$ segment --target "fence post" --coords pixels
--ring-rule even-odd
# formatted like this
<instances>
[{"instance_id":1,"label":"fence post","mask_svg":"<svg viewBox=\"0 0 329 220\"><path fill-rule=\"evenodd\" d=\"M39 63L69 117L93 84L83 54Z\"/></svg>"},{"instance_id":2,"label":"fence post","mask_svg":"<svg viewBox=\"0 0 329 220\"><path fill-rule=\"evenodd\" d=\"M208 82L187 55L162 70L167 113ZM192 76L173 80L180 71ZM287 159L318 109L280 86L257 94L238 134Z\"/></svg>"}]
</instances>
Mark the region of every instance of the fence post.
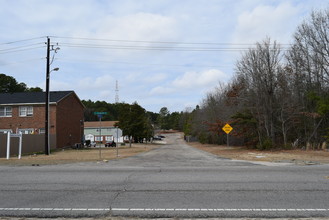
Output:
<instances>
[{"instance_id":1,"label":"fence post","mask_svg":"<svg viewBox=\"0 0 329 220\"><path fill-rule=\"evenodd\" d=\"M10 133L12 132L8 131L7 134L7 150L6 159L8 160L10 157Z\"/></svg>"},{"instance_id":2,"label":"fence post","mask_svg":"<svg viewBox=\"0 0 329 220\"><path fill-rule=\"evenodd\" d=\"M22 138L23 134L21 133L20 132L19 141L19 150L18 159L21 159L22 147Z\"/></svg>"}]
</instances>

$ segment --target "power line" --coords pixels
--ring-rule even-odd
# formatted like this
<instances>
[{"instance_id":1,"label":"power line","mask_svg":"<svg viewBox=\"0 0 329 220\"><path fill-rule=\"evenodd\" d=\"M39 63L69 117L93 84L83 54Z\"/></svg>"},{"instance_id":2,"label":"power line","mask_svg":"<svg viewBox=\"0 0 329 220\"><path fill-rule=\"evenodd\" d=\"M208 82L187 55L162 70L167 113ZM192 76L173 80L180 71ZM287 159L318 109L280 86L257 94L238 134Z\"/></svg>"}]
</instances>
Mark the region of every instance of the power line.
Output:
<instances>
[{"instance_id":1,"label":"power line","mask_svg":"<svg viewBox=\"0 0 329 220\"><path fill-rule=\"evenodd\" d=\"M105 44L81 43L59 42L58 45L71 48L94 49L124 50L137 50L160 51L179 51L202 52L217 52L221 51L228 52L236 52L247 51L254 48L255 44L251 44L241 43L237 44L231 43L195 42L162 41L126 40L102 39L93 38L73 37L66 37L52 36L52 38L63 39L82 40L86 41L111 42L117 42L121 44ZM35 44L23 45L23 46L5 49L0 49L0 54L12 52L18 52L26 50L41 48L38 47L23 49L24 48L35 45L41 44L43 43L37 43ZM36 38L32 38L21 40L14 41L0 44L0 45L11 44L33 40L43 38L45 37L38 37ZM146 43L150 45L134 45L137 44ZM281 47L280 50L287 50L287 48ZM128 45L132 43L136 43L133 45ZM123 43L130 43L128 44L122 44ZM183 45L188 45L186 46L181 46ZM187 46L189 45L194 45L192 46Z\"/></svg>"},{"instance_id":2,"label":"power line","mask_svg":"<svg viewBox=\"0 0 329 220\"><path fill-rule=\"evenodd\" d=\"M110 49L131 50L154 50L185 51L242 51L249 50L249 48L243 48L213 47L191 47L171 46L149 46L129 45L116 45L110 44L112 45L106 44L81 44L65 43L59 43L60 46L63 46L77 48L100 49Z\"/></svg>"},{"instance_id":3,"label":"power line","mask_svg":"<svg viewBox=\"0 0 329 220\"><path fill-rule=\"evenodd\" d=\"M28 41L39 39L45 38L45 36L41 36L43 37L38 37L25 39L13 41L10 42L0 43L0 45L5 45L17 43Z\"/></svg>"},{"instance_id":4,"label":"power line","mask_svg":"<svg viewBox=\"0 0 329 220\"><path fill-rule=\"evenodd\" d=\"M15 65L28 62L39 60L43 60L46 58L33 58L35 59L30 59L18 61L16 62L8 63L0 64L0 66Z\"/></svg>"},{"instance_id":5,"label":"power line","mask_svg":"<svg viewBox=\"0 0 329 220\"><path fill-rule=\"evenodd\" d=\"M181 67L186 67L190 64L184 64L186 65L180 64L173 64L155 63L144 63L134 62L116 61L98 60L80 59L73 59L67 58L63 57L65 58L56 58L55 60L63 61L78 62L82 62L101 63L107 63L116 64L133 65L137 65L156 66L164 66ZM193 64L194 67L222 67L220 68L227 67L232 67L228 65L227 66L223 65L197 65Z\"/></svg>"},{"instance_id":6,"label":"power line","mask_svg":"<svg viewBox=\"0 0 329 220\"><path fill-rule=\"evenodd\" d=\"M229 43L209 42L192 42L172 41L156 41L136 40L126 40L108 39L94 38L74 37L68 37L56 36L52 36L52 38L65 39L79 40L98 41L120 42L133 43L139 43L158 44L175 44L200 45L236 45L242 46L240 45L247 46L249 45L254 47L255 43ZM279 44L282 45L292 45L290 44Z\"/></svg>"},{"instance_id":7,"label":"power line","mask_svg":"<svg viewBox=\"0 0 329 220\"><path fill-rule=\"evenodd\" d=\"M0 54L4 54L9 53L18 52L30 50L42 48L45 48L45 46L38 46L40 47L35 47L23 49L20 49L8 51L1 52L0 50Z\"/></svg>"},{"instance_id":8,"label":"power line","mask_svg":"<svg viewBox=\"0 0 329 220\"><path fill-rule=\"evenodd\" d=\"M191 47L169 46L150 46L128 45L120 45L98 44L83 44L63 43L59 43L60 46L75 48L96 49L100 49L121 50L149 50L170 51L181 51L210 52L216 52L220 51L237 52L246 51L255 49L257 48L244 48L238 47L240 48L228 47ZM279 48L282 50L286 50L289 48Z\"/></svg>"},{"instance_id":9,"label":"power line","mask_svg":"<svg viewBox=\"0 0 329 220\"><path fill-rule=\"evenodd\" d=\"M35 44L31 44L15 47L3 49L0 49L0 52L3 52L13 50L19 49L32 46L44 44L45 43L33 43Z\"/></svg>"}]
</instances>

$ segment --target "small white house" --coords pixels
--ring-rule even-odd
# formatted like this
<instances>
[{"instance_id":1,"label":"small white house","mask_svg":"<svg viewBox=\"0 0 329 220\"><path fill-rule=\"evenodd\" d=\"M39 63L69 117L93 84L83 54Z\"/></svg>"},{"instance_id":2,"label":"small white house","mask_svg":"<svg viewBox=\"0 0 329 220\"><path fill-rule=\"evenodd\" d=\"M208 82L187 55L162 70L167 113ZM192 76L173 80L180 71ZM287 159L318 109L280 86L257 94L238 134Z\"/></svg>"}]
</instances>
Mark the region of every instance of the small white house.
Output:
<instances>
[{"instance_id":1,"label":"small white house","mask_svg":"<svg viewBox=\"0 0 329 220\"><path fill-rule=\"evenodd\" d=\"M123 134L121 129L115 126L115 125L118 121L92 121L88 122L84 122L84 132L85 140L87 140L104 143L104 144L109 141L114 141L119 143L123 143L123 138L122 134Z\"/></svg>"}]
</instances>

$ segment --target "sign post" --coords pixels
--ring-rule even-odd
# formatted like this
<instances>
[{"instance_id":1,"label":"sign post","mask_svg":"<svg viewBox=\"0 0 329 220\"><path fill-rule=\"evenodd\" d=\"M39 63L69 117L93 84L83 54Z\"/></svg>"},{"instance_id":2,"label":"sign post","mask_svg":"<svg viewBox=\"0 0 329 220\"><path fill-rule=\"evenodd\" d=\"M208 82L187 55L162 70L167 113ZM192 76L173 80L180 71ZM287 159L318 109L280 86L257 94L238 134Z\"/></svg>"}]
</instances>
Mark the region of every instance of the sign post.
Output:
<instances>
[{"instance_id":1,"label":"sign post","mask_svg":"<svg viewBox=\"0 0 329 220\"><path fill-rule=\"evenodd\" d=\"M10 157L10 138L13 137L18 137L19 139L19 144L18 159L21 159L22 149L22 135L21 133L17 134L11 134L10 130L7 134L7 150L6 159L8 160Z\"/></svg>"},{"instance_id":2,"label":"sign post","mask_svg":"<svg viewBox=\"0 0 329 220\"><path fill-rule=\"evenodd\" d=\"M117 150L116 148L117 157L119 157L119 153L118 150L119 146L118 137L118 127L116 127L116 131L117 135L116 133L117 139L116 146Z\"/></svg>"},{"instance_id":3,"label":"sign post","mask_svg":"<svg viewBox=\"0 0 329 220\"><path fill-rule=\"evenodd\" d=\"M229 133L234 129L228 124L226 124L222 129L227 135L227 145L229 148Z\"/></svg>"},{"instance_id":4,"label":"sign post","mask_svg":"<svg viewBox=\"0 0 329 220\"><path fill-rule=\"evenodd\" d=\"M94 112L94 115L97 115L99 119L99 127L100 125L99 130L99 134L101 142L100 141L99 148L99 158L101 161L101 147L102 143L101 128L101 118L104 117L102 116L107 114L107 112Z\"/></svg>"}]
</instances>

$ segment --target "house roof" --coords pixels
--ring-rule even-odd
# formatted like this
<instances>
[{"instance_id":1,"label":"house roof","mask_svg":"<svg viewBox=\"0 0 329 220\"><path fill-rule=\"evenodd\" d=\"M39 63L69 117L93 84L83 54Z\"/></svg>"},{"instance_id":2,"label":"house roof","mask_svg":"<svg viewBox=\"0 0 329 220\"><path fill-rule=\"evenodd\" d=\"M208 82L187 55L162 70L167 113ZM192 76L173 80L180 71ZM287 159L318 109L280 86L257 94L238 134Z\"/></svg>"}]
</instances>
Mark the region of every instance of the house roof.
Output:
<instances>
[{"instance_id":1,"label":"house roof","mask_svg":"<svg viewBox=\"0 0 329 220\"><path fill-rule=\"evenodd\" d=\"M92 128L107 127L115 127L115 123L119 122L117 121L100 121L102 122L96 121L85 121L84 123L84 127L87 128Z\"/></svg>"},{"instance_id":2,"label":"house roof","mask_svg":"<svg viewBox=\"0 0 329 220\"><path fill-rule=\"evenodd\" d=\"M0 105L7 105L14 104L12 105L19 104L43 104L45 103L45 99L46 93L44 92L22 92L18 93L0 93ZM54 91L50 92L50 97L49 102L52 103L57 103L72 93L76 94L73 92L75 91Z\"/></svg>"}]
</instances>

